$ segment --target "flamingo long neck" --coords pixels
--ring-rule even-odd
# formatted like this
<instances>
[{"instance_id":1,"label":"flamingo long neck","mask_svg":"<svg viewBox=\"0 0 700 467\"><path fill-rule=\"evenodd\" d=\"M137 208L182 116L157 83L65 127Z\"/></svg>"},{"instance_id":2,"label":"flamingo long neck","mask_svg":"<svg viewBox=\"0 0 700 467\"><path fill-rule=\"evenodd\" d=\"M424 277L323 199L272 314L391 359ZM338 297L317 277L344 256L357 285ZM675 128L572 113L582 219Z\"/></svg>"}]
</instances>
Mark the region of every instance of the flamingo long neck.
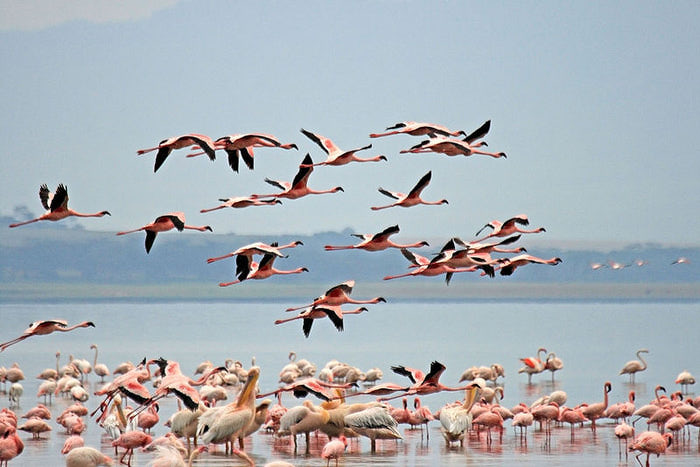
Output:
<instances>
[{"instance_id":1,"label":"flamingo long neck","mask_svg":"<svg viewBox=\"0 0 700 467\"><path fill-rule=\"evenodd\" d=\"M98 354L98 349L96 345L94 347L95 353L94 358L93 367L97 366Z\"/></svg>"},{"instance_id":2,"label":"flamingo long neck","mask_svg":"<svg viewBox=\"0 0 700 467\"><path fill-rule=\"evenodd\" d=\"M646 362L641 355L642 352L640 351L639 350L636 354L638 358L642 363L642 368L639 370L641 371L645 370L647 368L647 364Z\"/></svg>"},{"instance_id":3,"label":"flamingo long neck","mask_svg":"<svg viewBox=\"0 0 700 467\"><path fill-rule=\"evenodd\" d=\"M608 407L608 393L607 386L604 386L604 409Z\"/></svg>"}]
</instances>

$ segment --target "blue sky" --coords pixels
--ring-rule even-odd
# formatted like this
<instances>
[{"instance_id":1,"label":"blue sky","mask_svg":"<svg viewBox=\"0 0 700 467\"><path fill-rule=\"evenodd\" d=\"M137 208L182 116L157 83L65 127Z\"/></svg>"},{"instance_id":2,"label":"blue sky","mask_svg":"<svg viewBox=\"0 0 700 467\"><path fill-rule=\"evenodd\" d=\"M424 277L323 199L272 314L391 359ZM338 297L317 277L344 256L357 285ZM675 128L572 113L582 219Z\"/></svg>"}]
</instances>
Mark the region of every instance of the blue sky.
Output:
<instances>
[{"instance_id":1,"label":"blue sky","mask_svg":"<svg viewBox=\"0 0 700 467\"><path fill-rule=\"evenodd\" d=\"M698 176L700 163L696 140L700 129L698 64L700 5L696 2L339 2L229 2L225 1L97 2L54 2L0 1L0 96L4 109L0 212L9 215L18 204L42 213L37 194L40 183L68 185L73 210L91 212L108 209L113 217L82 221L87 228L114 231L138 227L166 212L184 211L189 224L210 224L216 232L284 234L332 231L376 232L399 223L401 240L458 236L469 239L487 222L526 212L533 226L548 229L536 241L585 245L598 242L653 242L697 245L700 229ZM218 204L218 198L275 191L263 179L292 180L307 151L317 163L326 155L299 131L301 127L333 139L342 149L374 144L364 155L385 154L387 162L316 168L308 183L317 190L342 185L346 192L284 201L282 205L198 213ZM232 133L263 132L297 144L300 151L256 148L256 170L232 173L222 151L213 163L204 158L185 159L186 150L174 151L158 173L153 173L154 153L138 157L135 150L155 145L164 138L192 132L218 137ZM422 140L405 134L372 140L367 135L403 120L434 122L469 132L490 118L489 149L508 153L508 159L398 153ZM430 200L448 198L449 205L371 211L368 207L389 202L376 187L406 192L430 169L433 182L422 194Z\"/></svg>"}]
</instances>

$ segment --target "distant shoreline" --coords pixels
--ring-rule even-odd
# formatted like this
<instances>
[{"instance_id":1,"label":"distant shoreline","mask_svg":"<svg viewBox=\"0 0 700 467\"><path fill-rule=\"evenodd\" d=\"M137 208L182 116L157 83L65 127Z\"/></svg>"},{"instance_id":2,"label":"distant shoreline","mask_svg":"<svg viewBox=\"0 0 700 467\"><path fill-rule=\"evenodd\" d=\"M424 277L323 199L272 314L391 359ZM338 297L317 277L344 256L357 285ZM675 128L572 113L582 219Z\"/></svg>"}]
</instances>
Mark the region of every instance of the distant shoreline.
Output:
<instances>
[{"instance_id":1,"label":"distant shoreline","mask_svg":"<svg viewBox=\"0 0 700 467\"><path fill-rule=\"evenodd\" d=\"M401 283L363 283L357 282L352 297L360 299L382 296L389 300L404 301L427 300L450 301L516 300L521 301L554 300L579 300L588 301L605 300L658 301L700 301L700 286L696 283L564 283L454 284L447 286L443 283L405 281ZM30 303L108 301L224 301L307 301L325 292L330 284L298 284L246 283L225 288L221 288L209 283L182 283L134 285L72 283L22 283L0 284L0 303Z\"/></svg>"}]
</instances>

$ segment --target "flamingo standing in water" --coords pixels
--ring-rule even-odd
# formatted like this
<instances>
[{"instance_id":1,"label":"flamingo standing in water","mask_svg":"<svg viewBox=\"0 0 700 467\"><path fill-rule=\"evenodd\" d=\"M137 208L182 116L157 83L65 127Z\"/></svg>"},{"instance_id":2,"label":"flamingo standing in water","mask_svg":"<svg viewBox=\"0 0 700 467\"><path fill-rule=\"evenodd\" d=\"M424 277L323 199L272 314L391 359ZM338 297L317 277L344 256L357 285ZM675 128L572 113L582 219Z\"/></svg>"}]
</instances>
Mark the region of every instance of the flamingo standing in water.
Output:
<instances>
[{"instance_id":1,"label":"flamingo standing in water","mask_svg":"<svg viewBox=\"0 0 700 467\"><path fill-rule=\"evenodd\" d=\"M328 155L327 159L323 162L312 164L312 166L325 165L339 166L347 164L351 162L371 162L383 160L387 160L385 156L380 155L369 158L360 158L355 154L357 152L371 148L371 144L360 148L344 151L337 147L329 138L313 133L302 128L301 132L315 143ZM302 166L309 165L306 161Z\"/></svg>"},{"instance_id":2,"label":"flamingo standing in water","mask_svg":"<svg viewBox=\"0 0 700 467\"><path fill-rule=\"evenodd\" d=\"M394 225L374 234L351 234L363 240L355 245L340 246L324 245L326 251L353 249L362 249L368 251L380 251L389 248L415 248L429 245L427 241L422 241L404 245L395 243L389 239L390 236L398 233L400 229L398 225Z\"/></svg>"},{"instance_id":3,"label":"flamingo standing in water","mask_svg":"<svg viewBox=\"0 0 700 467\"><path fill-rule=\"evenodd\" d=\"M155 147L137 150L137 154L142 155L155 150L158 150L155 161L154 168L154 173L160 168L170 154L175 149L180 149L192 146L196 146L205 151L211 161L215 161L215 145L211 138L201 134L192 133L169 138L163 140Z\"/></svg>"},{"instance_id":4,"label":"flamingo standing in water","mask_svg":"<svg viewBox=\"0 0 700 467\"><path fill-rule=\"evenodd\" d=\"M338 439L332 440L325 444L322 450L321 456L323 459L327 459L327 467L330 466L330 460L335 458L335 463L336 467L338 466L338 460L343 454L346 448L347 448L348 442L345 436L341 435Z\"/></svg>"},{"instance_id":5,"label":"flamingo standing in water","mask_svg":"<svg viewBox=\"0 0 700 467\"><path fill-rule=\"evenodd\" d=\"M281 204L281 201L277 199L258 199L260 198L249 196L251 197L240 197L222 198L218 199L223 203L218 206L207 209L201 209L199 213L205 213L226 208L243 208L253 206L259 206Z\"/></svg>"},{"instance_id":6,"label":"flamingo standing in water","mask_svg":"<svg viewBox=\"0 0 700 467\"><path fill-rule=\"evenodd\" d=\"M387 301L382 297L376 297L364 300L358 300L350 298L350 296L355 284L355 280L350 280L333 287L327 290L324 295L316 298L312 303L298 307L288 308L285 311L294 311L306 308L320 305L337 306L348 303L353 304L374 304Z\"/></svg>"},{"instance_id":7,"label":"flamingo standing in water","mask_svg":"<svg viewBox=\"0 0 700 467\"><path fill-rule=\"evenodd\" d=\"M604 382L604 401L592 404L582 406L581 411L585 417L591 421L591 428L594 433L596 430L596 420L603 417L606 410L608 406L608 393L611 391L612 387L610 382Z\"/></svg>"},{"instance_id":8,"label":"flamingo standing in water","mask_svg":"<svg viewBox=\"0 0 700 467\"><path fill-rule=\"evenodd\" d=\"M531 384L531 380L532 374L537 374L543 372L545 368L545 365L540 356L540 354L546 354L547 350L544 348L538 348L536 357L532 357L522 358L519 360L525 365L517 371L520 373L528 373L528 384Z\"/></svg>"},{"instance_id":9,"label":"flamingo standing in water","mask_svg":"<svg viewBox=\"0 0 700 467\"><path fill-rule=\"evenodd\" d=\"M179 231L186 229L202 231L213 231L210 226L190 226L185 224L185 215L181 212L175 212L157 217L155 221L140 228L132 230L119 232L115 235L122 235L142 231L146 231L145 248L148 254L155 240L157 233L176 229Z\"/></svg>"},{"instance_id":10,"label":"flamingo standing in water","mask_svg":"<svg viewBox=\"0 0 700 467\"><path fill-rule=\"evenodd\" d=\"M85 321L68 327L68 322L64 320L41 320L30 323L29 327L18 337L2 344L0 344L0 353L8 347L30 337L37 335L46 335L55 332L68 332L78 328L89 327L95 327L94 323L90 321Z\"/></svg>"},{"instance_id":11,"label":"flamingo standing in water","mask_svg":"<svg viewBox=\"0 0 700 467\"><path fill-rule=\"evenodd\" d=\"M105 215L112 215L107 211L102 211L90 214L81 213L68 208L68 196L67 187L60 183L53 195L46 184L42 184L39 190L39 197L43 206L48 211L37 218L26 221L10 224L9 227L12 228L40 221L56 221L61 220L70 216L81 217L102 217Z\"/></svg>"},{"instance_id":12,"label":"flamingo standing in water","mask_svg":"<svg viewBox=\"0 0 700 467\"><path fill-rule=\"evenodd\" d=\"M248 133L246 134L234 134L221 137L214 142L215 149L224 149L228 156L228 161L229 165L234 172L238 172L239 166L239 156L247 167L252 171L254 167L254 147L276 147L284 149L298 149L296 144L290 143L283 144L275 137L271 135L259 133ZM194 157L203 154L205 152L191 153L186 157Z\"/></svg>"},{"instance_id":13,"label":"flamingo standing in water","mask_svg":"<svg viewBox=\"0 0 700 467\"><path fill-rule=\"evenodd\" d=\"M0 436L0 465L8 466L10 461L22 453L24 448L24 443L18 435L14 426L7 426L2 436Z\"/></svg>"},{"instance_id":14,"label":"flamingo standing in water","mask_svg":"<svg viewBox=\"0 0 700 467\"><path fill-rule=\"evenodd\" d=\"M631 451L641 451L636 457L641 467L640 456L646 453L646 467L650 466L649 458L651 454L656 454L658 458L663 453L665 453L666 448L670 446L673 440L673 435L669 433L662 434L657 432L647 431L642 433L636 438L634 440L627 450Z\"/></svg>"},{"instance_id":15,"label":"flamingo standing in water","mask_svg":"<svg viewBox=\"0 0 700 467\"><path fill-rule=\"evenodd\" d=\"M647 364L645 360L641 357L640 353L649 353L648 349L639 349L636 353L638 360L632 360L627 362L619 372L620 375L625 374L630 374L629 382L634 384L635 378L635 374L640 371L643 371L647 369Z\"/></svg>"},{"instance_id":16,"label":"flamingo standing in water","mask_svg":"<svg viewBox=\"0 0 700 467\"><path fill-rule=\"evenodd\" d=\"M308 187L308 179L313 170L312 160L308 152L301 164L297 173L292 182L282 181L265 178L265 182L281 189L282 191L278 193L268 194L255 194L251 197L258 198L265 198L269 197L295 199L312 194L318 194L335 193L339 191L345 191L339 186L325 190L315 190Z\"/></svg>"},{"instance_id":17,"label":"flamingo standing in water","mask_svg":"<svg viewBox=\"0 0 700 467\"><path fill-rule=\"evenodd\" d=\"M561 370L564 366L563 362L554 352L550 352L547 356L545 360L545 370L550 370L552 377L552 382L554 382L554 372Z\"/></svg>"},{"instance_id":18,"label":"flamingo standing in water","mask_svg":"<svg viewBox=\"0 0 700 467\"><path fill-rule=\"evenodd\" d=\"M397 201L388 205L380 206L372 206L370 210L379 210L397 206L404 207L412 207L420 204L427 205L436 205L449 204L447 199L443 199L435 201L425 201L420 196L422 192L428 185L431 179L431 171L428 171L407 194L386 190L381 187L377 188L379 192Z\"/></svg>"},{"instance_id":19,"label":"flamingo standing in water","mask_svg":"<svg viewBox=\"0 0 700 467\"><path fill-rule=\"evenodd\" d=\"M407 134L415 136L421 136L428 135L433 136L437 135L448 136L458 136L467 134L463 130L453 131L444 126L436 124L411 121L403 121L386 128L387 132L383 133L372 133L368 136L371 138L375 138L397 134Z\"/></svg>"}]
</instances>

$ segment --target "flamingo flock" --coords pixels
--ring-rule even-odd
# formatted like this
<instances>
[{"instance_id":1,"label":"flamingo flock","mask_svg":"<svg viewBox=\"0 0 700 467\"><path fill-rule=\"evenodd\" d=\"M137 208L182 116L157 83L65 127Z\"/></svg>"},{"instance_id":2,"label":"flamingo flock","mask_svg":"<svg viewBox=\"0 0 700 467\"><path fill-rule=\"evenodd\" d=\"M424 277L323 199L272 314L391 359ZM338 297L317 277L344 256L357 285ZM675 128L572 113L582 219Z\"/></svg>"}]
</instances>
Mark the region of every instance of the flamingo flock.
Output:
<instances>
[{"instance_id":1,"label":"flamingo flock","mask_svg":"<svg viewBox=\"0 0 700 467\"><path fill-rule=\"evenodd\" d=\"M645 413L625 405L613 412L609 397L614 385L609 380L603 383L603 400L566 407L566 395L551 393L529 407L523 403L511 409L499 406L506 390L496 383L505 376L501 364L477 367L453 386L440 381L447 367L435 359L426 371L399 364L389 367L393 374L407 378L400 383L384 382L380 367L364 372L339 364L325 366L316 379L313 371L295 361L279 387L265 393L259 386L262 368L209 364L195 380L184 373L178 362L157 356L117 371L98 365L96 344L93 365L72 358L67 370L53 374L54 388L41 393L73 399L77 407L55 419L71 437L65 443L66 466L130 464L145 452L151 452L153 465L192 465L195 458L222 447L225 453L253 466L255 461L245 452L245 438L265 430L280 438L289 438L288 448L298 451L297 435L304 434L307 454L312 444L312 435L324 434L327 439L318 457L337 465L358 437L368 438L373 454L389 443L400 443L406 435L399 430L402 423L430 434L430 422L438 422L447 450L483 436L487 446L503 442L505 421L510 419L525 440L527 428L537 422L548 437L558 423L568 423L573 440L577 427L588 423L595 433L602 419L624 420L616 426L614 436L640 456L662 455L689 425L699 426L698 403L680 403L678 397L663 399L659 393ZM444 276L448 286L454 274L475 272L481 276L510 276L525 265L559 265L560 257L543 258L525 253L525 248L512 246L523 237L547 232L544 227L530 228L527 214L517 214L507 219L487 221L470 242L452 235L439 252L422 256L413 250L430 246L427 241L396 243L389 238L400 232L397 223L375 233L354 234L361 242L348 245L325 245L325 250L397 251L410 262L406 272L383 276L385 281L416 276ZM344 192L342 186L314 190L308 185L311 174L352 163L389 162L387 156L358 157L357 153L371 149L372 143L343 151L329 138L302 128L301 133L325 153L325 160L314 162L309 152L303 157L291 182L267 178L263 180L281 191L220 198L218 206L200 209L201 214L231 208L283 205L282 198L292 201L305 196ZM231 170L238 172L241 159L250 170L255 170L253 148L299 149L267 133L233 134L216 139L200 133L187 133L137 151L138 156L156 151L153 172L157 172L176 149L189 149L186 159L204 154L213 162L217 151L225 150ZM400 134L429 137L399 154L426 154L507 159L505 152L484 151L491 120L470 133L434 124L405 121L368 136L377 138ZM274 320L275 325L301 320L303 334L308 338L315 320L327 318L338 331L344 331L346 315L370 314L368 306L388 301L383 297L352 298L355 280L349 279L302 305L288 307L285 311L301 311L295 316ZM208 264L235 257L234 280L220 282L219 287L241 286L245 281L309 272L305 266L283 271L272 266L277 259L289 257L281 251L303 245L300 241L282 245L256 242L238 247L230 253L205 259ZM21 455L25 446L16 431L26 431L37 439L51 430L49 406L38 406L27 413L27 422L17 424L16 414L7 408L0 412L0 466ZM69 209L67 187L60 183L53 195L46 184L40 186L39 198L47 213L33 219L9 225L13 228L44 220L57 221L70 217L104 217L109 211L86 214ZM145 251L149 255L158 233L189 230L214 232L212 226L187 225L182 211L160 215L152 222L131 230L118 231L118 236L145 231ZM426 202L421 196L433 178L430 170L406 193L379 188L378 192L394 200L391 204L367 207L369 211L383 211L393 207L448 206L447 198ZM18 337L0 345L0 352L31 337L95 326L88 321L70 326L63 320L36 321ZM530 385L532 376L550 370L552 379L564 367L562 359L540 347L535 357L520 358ZM90 420L111 439L107 452L85 445L79 438ZM465 396L432 412L423 398L442 392ZM113 377L91 394L84 390L88 365L100 378ZM6 369L1 380L11 382L10 401L17 408L22 397L21 378L13 381ZM180 409L165 422L158 413L160 401L174 397ZM625 365L619 375L629 374L632 379L647 367L638 350L638 360ZM284 392L306 398L300 405L287 408L281 405ZM633 426L644 417L649 429L635 437ZM83 403L94 397L101 401L89 415ZM157 438L150 432L161 425L169 427L169 434ZM679 374L677 384L694 385L692 375ZM361 396L373 399L368 402L347 402ZM391 401L401 398L402 407L393 407ZM408 398L413 398L413 412L408 410ZM277 398L276 406L271 399L257 400L271 395ZM626 403L635 404L632 393ZM322 400L317 405L308 396ZM343 310L348 304L361 306ZM153 391L146 384L153 380Z\"/></svg>"}]
</instances>

